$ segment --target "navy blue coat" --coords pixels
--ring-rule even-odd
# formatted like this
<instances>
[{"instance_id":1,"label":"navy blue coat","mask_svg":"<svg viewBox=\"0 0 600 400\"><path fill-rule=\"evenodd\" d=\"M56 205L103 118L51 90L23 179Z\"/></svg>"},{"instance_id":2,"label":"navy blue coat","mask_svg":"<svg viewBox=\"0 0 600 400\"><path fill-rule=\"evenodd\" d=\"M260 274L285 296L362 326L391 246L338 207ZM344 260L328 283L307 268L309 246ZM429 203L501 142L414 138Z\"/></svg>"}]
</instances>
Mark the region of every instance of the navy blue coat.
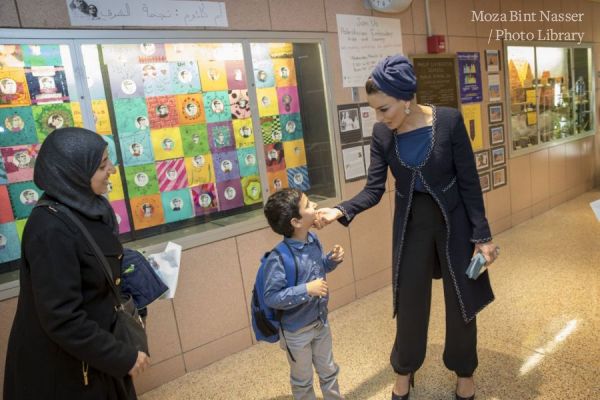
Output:
<instances>
[{"instance_id":1,"label":"navy blue coat","mask_svg":"<svg viewBox=\"0 0 600 400\"><path fill-rule=\"evenodd\" d=\"M465 272L474 251L474 244L490 241L491 235L484 208L482 192L471 146L462 116L458 110L445 107L433 107L433 140L424 161L417 167L408 166L397 155L393 131L381 122L374 125L371 147L371 161L366 184L362 191L351 199L336 206L345 214L338 221L347 226L357 214L377 204L385 192L388 167L395 178L395 205L393 227L393 273L394 317L398 308L396 292L399 285L399 271L407 219L410 209L417 175L421 178L426 190L435 200L442 212L447 230L446 256L454 289L458 298L463 319L467 324L481 310L494 299L487 271L476 280L467 279Z\"/></svg>"}]
</instances>

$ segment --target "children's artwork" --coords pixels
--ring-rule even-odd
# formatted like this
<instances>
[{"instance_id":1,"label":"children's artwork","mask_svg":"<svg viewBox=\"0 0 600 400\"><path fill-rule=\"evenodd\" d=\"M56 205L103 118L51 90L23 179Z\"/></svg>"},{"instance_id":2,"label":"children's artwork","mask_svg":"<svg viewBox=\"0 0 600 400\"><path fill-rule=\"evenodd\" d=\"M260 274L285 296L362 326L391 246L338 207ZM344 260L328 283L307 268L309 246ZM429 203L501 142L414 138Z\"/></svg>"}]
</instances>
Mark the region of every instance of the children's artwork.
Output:
<instances>
[{"instance_id":1,"label":"children's artwork","mask_svg":"<svg viewBox=\"0 0 600 400\"><path fill-rule=\"evenodd\" d=\"M229 100L229 96L227 91L214 91L212 92L205 92L203 96L206 119L208 123L227 121L231 119L231 110Z\"/></svg>"},{"instance_id":2,"label":"children's artwork","mask_svg":"<svg viewBox=\"0 0 600 400\"><path fill-rule=\"evenodd\" d=\"M483 193L487 192L491 190L491 185L490 172L486 172L484 173L480 173L479 176L480 185Z\"/></svg>"},{"instance_id":3,"label":"children's artwork","mask_svg":"<svg viewBox=\"0 0 600 400\"><path fill-rule=\"evenodd\" d=\"M296 73L294 62L293 58L282 58L273 60L273 65L275 73L276 87L282 87L297 86Z\"/></svg>"},{"instance_id":4,"label":"children's artwork","mask_svg":"<svg viewBox=\"0 0 600 400\"><path fill-rule=\"evenodd\" d=\"M127 167L132 166L152 163L155 161L150 134L147 132L139 132L135 133L127 133L119 134L120 148L123 161L123 165Z\"/></svg>"},{"instance_id":5,"label":"children's artwork","mask_svg":"<svg viewBox=\"0 0 600 400\"><path fill-rule=\"evenodd\" d=\"M306 156L304 142L302 139L294 141L283 142L283 151L284 149L286 168L293 168L308 164L306 161Z\"/></svg>"},{"instance_id":6,"label":"children's artwork","mask_svg":"<svg viewBox=\"0 0 600 400\"><path fill-rule=\"evenodd\" d=\"M503 186L507 184L506 175L506 167L501 167L503 168L499 168L492 171L492 185L493 189L496 189Z\"/></svg>"},{"instance_id":7,"label":"children's artwork","mask_svg":"<svg viewBox=\"0 0 600 400\"><path fill-rule=\"evenodd\" d=\"M8 187L9 195L13 209L13 212L16 219L23 219L28 217L33 209L38 200L41 196L43 192L35 185L33 181L28 181L11 184Z\"/></svg>"},{"instance_id":8,"label":"children's artwork","mask_svg":"<svg viewBox=\"0 0 600 400\"><path fill-rule=\"evenodd\" d=\"M275 86L275 77L273 71L273 62L269 59L263 59L265 60L255 61L254 64L254 75L257 88L271 88Z\"/></svg>"},{"instance_id":9,"label":"children's artwork","mask_svg":"<svg viewBox=\"0 0 600 400\"><path fill-rule=\"evenodd\" d=\"M292 43L288 42L282 42L280 43L268 43L269 53L271 58L275 59L280 58L289 58L293 57L293 47Z\"/></svg>"},{"instance_id":10,"label":"children's artwork","mask_svg":"<svg viewBox=\"0 0 600 400\"><path fill-rule=\"evenodd\" d=\"M121 168L115 168L115 173L110 175L108 181L109 181L107 195L110 202L115 202L124 199L124 194L121 176Z\"/></svg>"},{"instance_id":11,"label":"children's artwork","mask_svg":"<svg viewBox=\"0 0 600 400\"><path fill-rule=\"evenodd\" d=\"M203 105L202 94L187 94L185 95L180 95L176 96L178 117L180 125L189 125L202 123L206 122Z\"/></svg>"},{"instance_id":12,"label":"children's artwork","mask_svg":"<svg viewBox=\"0 0 600 400\"><path fill-rule=\"evenodd\" d=\"M146 98L147 110L150 121L150 126L152 130L177 126L179 123L177 108L177 100L175 96L159 96L155 97L150 97Z\"/></svg>"},{"instance_id":13,"label":"children's artwork","mask_svg":"<svg viewBox=\"0 0 600 400\"><path fill-rule=\"evenodd\" d=\"M18 259L21 255L21 250L20 241L17 233L16 226L14 222L9 222L11 223L0 224L0 263L2 263Z\"/></svg>"},{"instance_id":14,"label":"children's artwork","mask_svg":"<svg viewBox=\"0 0 600 400\"><path fill-rule=\"evenodd\" d=\"M22 241L23 234L27 219L17 219L19 220L15 220L15 223L17 231L18 236L20 241Z\"/></svg>"},{"instance_id":15,"label":"children's artwork","mask_svg":"<svg viewBox=\"0 0 600 400\"><path fill-rule=\"evenodd\" d=\"M280 115L280 119L282 128L283 138L284 141L288 141L300 139L303 137L302 123L300 113L292 113L290 114L284 114Z\"/></svg>"},{"instance_id":16,"label":"children's artwork","mask_svg":"<svg viewBox=\"0 0 600 400\"><path fill-rule=\"evenodd\" d=\"M194 125L180 126L180 134L183 144L183 151L185 158L199 154L205 154L210 152L207 127L205 124Z\"/></svg>"},{"instance_id":17,"label":"children's artwork","mask_svg":"<svg viewBox=\"0 0 600 400\"><path fill-rule=\"evenodd\" d=\"M496 167L502 165L506 163L505 153L505 149L503 145L498 147L492 148L491 151L492 167Z\"/></svg>"},{"instance_id":18,"label":"children's artwork","mask_svg":"<svg viewBox=\"0 0 600 400\"><path fill-rule=\"evenodd\" d=\"M4 147L25 144L36 143L37 139L35 126L31 109L30 107L17 107L13 108L0 108L0 147Z\"/></svg>"},{"instance_id":19,"label":"children's artwork","mask_svg":"<svg viewBox=\"0 0 600 400\"><path fill-rule=\"evenodd\" d=\"M306 191L310 189L310 184L307 167L306 165L294 168L288 168L287 173L288 177L288 181L291 188L295 188L302 191Z\"/></svg>"},{"instance_id":20,"label":"children's artwork","mask_svg":"<svg viewBox=\"0 0 600 400\"><path fill-rule=\"evenodd\" d=\"M235 140L236 146L237 148L250 147L254 147L254 137L252 125L252 121L249 117L249 119L237 120L233 120L232 122Z\"/></svg>"},{"instance_id":21,"label":"children's artwork","mask_svg":"<svg viewBox=\"0 0 600 400\"><path fill-rule=\"evenodd\" d=\"M143 81L144 93L146 97L158 96L172 93L171 87L172 80L171 76L170 63L151 63L149 64L144 64L140 66Z\"/></svg>"},{"instance_id":22,"label":"children's artwork","mask_svg":"<svg viewBox=\"0 0 600 400\"><path fill-rule=\"evenodd\" d=\"M476 169L479 171L488 169L490 165L489 154L489 150L483 150L474 153L475 160L476 164Z\"/></svg>"},{"instance_id":23,"label":"children's artwork","mask_svg":"<svg viewBox=\"0 0 600 400\"><path fill-rule=\"evenodd\" d=\"M164 213L162 205L161 194L150 195L141 197L133 198L130 201L131 210L135 229L143 229L159 225L165 223Z\"/></svg>"},{"instance_id":24,"label":"children's artwork","mask_svg":"<svg viewBox=\"0 0 600 400\"><path fill-rule=\"evenodd\" d=\"M279 110L281 114L298 113L300 109L297 87L293 86L288 87L281 87L277 88L277 93L279 105Z\"/></svg>"},{"instance_id":25,"label":"children's artwork","mask_svg":"<svg viewBox=\"0 0 600 400\"><path fill-rule=\"evenodd\" d=\"M228 88L232 90L239 90L244 89L248 86L246 81L244 61L240 60L229 60L225 62L225 67L227 76L227 80Z\"/></svg>"},{"instance_id":26,"label":"children's artwork","mask_svg":"<svg viewBox=\"0 0 600 400\"><path fill-rule=\"evenodd\" d=\"M131 65L123 64L107 63L108 67L111 91L114 98L127 98L144 97L144 88L141 69L132 67Z\"/></svg>"},{"instance_id":27,"label":"children's artwork","mask_svg":"<svg viewBox=\"0 0 600 400\"><path fill-rule=\"evenodd\" d=\"M0 107L26 106L31 104L28 86L24 70L20 68L5 68L0 70Z\"/></svg>"},{"instance_id":28,"label":"children's artwork","mask_svg":"<svg viewBox=\"0 0 600 400\"><path fill-rule=\"evenodd\" d=\"M112 134L112 129L108 107L106 100L101 99L99 100L92 100L92 109L94 117L96 129L96 132L102 135Z\"/></svg>"},{"instance_id":29,"label":"children's artwork","mask_svg":"<svg viewBox=\"0 0 600 400\"><path fill-rule=\"evenodd\" d=\"M228 90L227 81L227 75L224 62L223 61L199 59L200 80L203 92L218 91Z\"/></svg>"},{"instance_id":30,"label":"children's artwork","mask_svg":"<svg viewBox=\"0 0 600 400\"><path fill-rule=\"evenodd\" d=\"M12 68L10 67L19 68L23 68L24 66L22 45L4 44L0 44L0 68Z\"/></svg>"},{"instance_id":31,"label":"children's artwork","mask_svg":"<svg viewBox=\"0 0 600 400\"><path fill-rule=\"evenodd\" d=\"M79 102L70 102L70 105L73 118L73 126L76 127L84 127L83 118L83 116L81 110L81 106Z\"/></svg>"},{"instance_id":32,"label":"children's artwork","mask_svg":"<svg viewBox=\"0 0 600 400\"><path fill-rule=\"evenodd\" d=\"M0 185L4 185L8 183L8 178L4 164L3 158L2 157L0 153Z\"/></svg>"},{"instance_id":33,"label":"children's artwork","mask_svg":"<svg viewBox=\"0 0 600 400\"><path fill-rule=\"evenodd\" d=\"M502 103L498 103L496 104L489 104L488 107L488 111L489 123L492 124L497 123L501 123L503 120L503 110Z\"/></svg>"},{"instance_id":34,"label":"children's artwork","mask_svg":"<svg viewBox=\"0 0 600 400\"><path fill-rule=\"evenodd\" d=\"M488 93L490 102L496 102L501 101L500 82L500 76L497 74L489 74L488 77Z\"/></svg>"},{"instance_id":35,"label":"children's artwork","mask_svg":"<svg viewBox=\"0 0 600 400\"><path fill-rule=\"evenodd\" d=\"M485 54L486 68L488 73L493 72L499 72L500 68L500 63L499 50L495 50L487 49L486 51L485 49Z\"/></svg>"},{"instance_id":36,"label":"children's artwork","mask_svg":"<svg viewBox=\"0 0 600 400\"><path fill-rule=\"evenodd\" d=\"M113 135L101 135L102 139L107 143L108 156L112 164L116 166L120 163L118 163L115 144Z\"/></svg>"},{"instance_id":37,"label":"children's artwork","mask_svg":"<svg viewBox=\"0 0 600 400\"><path fill-rule=\"evenodd\" d=\"M32 104L57 103L69 101L69 97L65 73L63 67L33 67L25 69L26 77Z\"/></svg>"},{"instance_id":38,"label":"children's artwork","mask_svg":"<svg viewBox=\"0 0 600 400\"><path fill-rule=\"evenodd\" d=\"M267 43L251 43L251 50L253 63L255 63L262 60L269 60L271 57L269 50L269 44Z\"/></svg>"},{"instance_id":39,"label":"children's artwork","mask_svg":"<svg viewBox=\"0 0 600 400\"><path fill-rule=\"evenodd\" d=\"M264 144L270 144L282 141L283 136L280 122L280 118L277 114L277 116L273 116L265 117L260 118L261 124L261 131Z\"/></svg>"},{"instance_id":40,"label":"children's artwork","mask_svg":"<svg viewBox=\"0 0 600 400\"><path fill-rule=\"evenodd\" d=\"M118 133L127 133L127 134L140 131L149 132L150 126L150 121L148 117L148 111L146 103L143 98L137 98L119 99L117 98L113 100L113 104Z\"/></svg>"},{"instance_id":41,"label":"children's artwork","mask_svg":"<svg viewBox=\"0 0 600 400\"><path fill-rule=\"evenodd\" d=\"M173 128L169 128L153 130L151 132L151 138L155 160L162 160L178 158L183 158L183 147L181 137L179 132L179 128L175 127Z\"/></svg>"},{"instance_id":42,"label":"children's artwork","mask_svg":"<svg viewBox=\"0 0 600 400\"><path fill-rule=\"evenodd\" d=\"M185 189L161 193L162 204L164 211L164 215L166 223L192 218L194 215L194 210L190 189Z\"/></svg>"},{"instance_id":43,"label":"children's artwork","mask_svg":"<svg viewBox=\"0 0 600 400\"><path fill-rule=\"evenodd\" d=\"M240 172L241 176L259 175L258 168L256 152L256 148L252 147L245 147L237 150L237 154Z\"/></svg>"},{"instance_id":44,"label":"children's artwork","mask_svg":"<svg viewBox=\"0 0 600 400\"><path fill-rule=\"evenodd\" d=\"M124 200L118 200L116 201L111 201L111 205L115 213L119 229L119 233L121 234L129 232L131 229L129 218L126 207L126 204Z\"/></svg>"},{"instance_id":45,"label":"children's artwork","mask_svg":"<svg viewBox=\"0 0 600 400\"><path fill-rule=\"evenodd\" d=\"M137 46L134 44L103 44L101 47L104 63L107 65L134 65L138 63L138 57L140 53Z\"/></svg>"},{"instance_id":46,"label":"children's artwork","mask_svg":"<svg viewBox=\"0 0 600 400\"><path fill-rule=\"evenodd\" d=\"M106 97L101 70L97 45L82 45L81 49L85 63L86 79L91 99L105 99Z\"/></svg>"},{"instance_id":47,"label":"children's artwork","mask_svg":"<svg viewBox=\"0 0 600 400\"><path fill-rule=\"evenodd\" d=\"M199 76L198 66L195 61L181 61L179 62L170 63L172 80L171 91L174 94L190 94L200 92L201 88Z\"/></svg>"},{"instance_id":48,"label":"children's artwork","mask_svg":"<svg viewBox=\"0 0 600 400\"><path fill-rule=\"evenodd\" d=\"M209 142L210 147L212 152L215 153L233 150L235 149L235 144L233 136L231 120L226 122L214 123L210 123L207 125Z\"/></svg>"},{"instance_id":49,"label":"children's artwork","mask_svg":"<svg viewBox=\"0 0 600 400\"><path fill-rule=\"evenodd\" d=\"M229 90L229 98L231 110L231 119L242 119L251 117L250 102L247 88L242 90Z\"/></svg>"},{"instance_id":50,"label":"children's artwork","mask_svg":"<svg viewBox=\"0 0 600 400\"><path fill-rule=\"evenodd\" d=\"M279 114L279 108L278 103L277 92L275 88L264 88L256 90L258 103L259 116L263 117L275 115Z\"/></svg>"},{"instance_id":51,"label":"children's artwork","mask_svg":"<svg viewBox=\"0 0 600 400\"><path fill-rule=\"evenodd\" d=\"M7 186L5 185L0 185L0 225L5 223L14 221L14 216L11 204Z\"/></svg>"},{"instance_id":52,"label":"children's artwork","mask_svg":"<svg viewBox=\"0 0 600 400\"><path fill-rule=\"evenodd\" d=\"M228 210L244 206L243 197L243 193L240 180L236 179L222 182L217 182L217 190L219 201L219 210L222 211Z\"/></svg>"},{"instance_id":53,"label":"children's artwork","mask_svg":"<svg viewBox=\"0 0 600 400\"><path fill-rule=\"evenodd\" d=\"M131 198L150 195L159 193L158 181L154 164L147 164L143 165L135 166L125 168L125 175L129 197Z\"/></svg>"},{"instance_id":54,"label":"children's artwork","mask_svg":"<svg viewBox=\"0 0 600 400\"><path fill-rule=\"evenodd\" d=\"M143 43L139 45L137 54L139 63L153 63L164 62L166 59L166 54L164 44L156 43Z\"/></svg>"},{"instance_id":55,"label":"children's artwork","mask_svg":"<svg viewBox=\"0 0 600 400\"><path fill-rule=\"evenodd\" d=\"M217 189L215 183L210 183L202 184L191 188L194 205L195 215L199 216L202 215L207 215L214 212L218 211L219 202L217 196Z\"/></svg>"},{"instance_id":56,"label":"children's artwork","mask_svg":"<svg viewBox=\"0 0 600 400\"><path fill-rule=\"evenodd\" d=\"M216 181L215 171L212 160L212 154L199 154L194 156L185 158L185 164L187 172L188 182L188 186L192 187L198 185Z\"/></svg>"},{"instance_id":57,"label":"children's artwork","mask_svg":"<svg viewBox=\"0 0 600 400\"><path fill-rule=\"evenodd\" d=\"M40 144L34 144L32 145L24 145L0 148L0 153L4 161L4 165L9 183L28 181L33 179L33 172L35 163L39 150Z\"/></svg>"},{"instance_id":58,"label":"children's artwork","mask_svg":"<svg viewBox=\"0 0 600 400\"><path fill-rule=\"evenodd\" d=\"M241 178L240 177L240 170L236 151L230 151L221 153L213 154L213 163L216 175L217 182L227 181Z\"/></svg>"},{"instance_id":59,"label":"children's artwork","mask_svg":"<svg viewBox=\"0 0 600 400\"><path fill-rule=\"evenodd\" d=\"M499 125L495 126L491 126L489 127L490 131L490 144L492 145L496 145L503 144L505 140L504 137L504 126L502 125Z\"/></svg>"},{"instance_id":60,"label":"children's artwork","mask_svg":"<svg viewBox=\"0 0 600 400\"><path fill-rule=\"evenodd\" d=\"M42 143L46 139L47 135L56 129L74 126L74 120L69 103L58 103L54 104L48 104L33 106L32 108L32 112L35 123L38 142Z\"/></svg>"},{"instance_id":61,"label":"children's artwork","mask_svg":"<svg viewBox=\"0 0 600 400\"><path fill-rule=\"evenodd\" d=\"M260 177L256 175L254 176L246 176L241 179L241 185L242 187L244 204L249 205L253 204L260 203L262 199Z\"/></svg>"},{"instance_id":62,"label":"children's artwork","mask_svg":"<svg viewBox=\"0 0 600 400\"><path fill-rule=\"evenodd\" d=\"M273 193L282 189L283 188L288 188L289 186L287 175L287 171L285 169L278 171L274 172L270 172L267 174L268 178L269 186L270 193Z\"/></svg>"},{"instance_id":63,"label":"children's artwork","mask_svg":"<svg viewBox=\"0 0 600 400\"><path fill-rule=\"evenodd\" d=\"M286 162L285 162L283 146L282 142L277 142L277 143L265 145L264 149L265 151L265 156L267 167L267 171L272 172L278 171L286 168Z\"/></svg>"},{"instance_id":64,"label":"children's artwork","mask_svg":"<svg viewBox=\"0 0 600 400\"><path fill-rule=\"evenodd\" d=\"M184 160L183 158L161 161L156 162L156 168L159 184L159 188L161 192L171 191L186 188L188 185L188 180L186 172Z\"/></svg>"}]
</instances>

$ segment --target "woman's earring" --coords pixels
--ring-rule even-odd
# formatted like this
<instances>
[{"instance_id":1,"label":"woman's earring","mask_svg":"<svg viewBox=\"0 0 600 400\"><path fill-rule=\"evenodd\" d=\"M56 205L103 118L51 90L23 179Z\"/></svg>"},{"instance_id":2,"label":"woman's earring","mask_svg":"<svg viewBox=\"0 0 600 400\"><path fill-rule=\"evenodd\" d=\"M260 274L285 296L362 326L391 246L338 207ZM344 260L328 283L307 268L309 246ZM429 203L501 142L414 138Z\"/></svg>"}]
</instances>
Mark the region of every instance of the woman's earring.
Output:
<instances>
[{"instance_id":1,"label":"woman's earring","mask_svg":"<svg viewBox=\"0 0 600 400\"><path fill-rule=\"evenodd\" d=\"M408 106L406 109L405 107L404 113L407 115L409 115L411 112L410 108Z\"/></svg>"}]
</instances>

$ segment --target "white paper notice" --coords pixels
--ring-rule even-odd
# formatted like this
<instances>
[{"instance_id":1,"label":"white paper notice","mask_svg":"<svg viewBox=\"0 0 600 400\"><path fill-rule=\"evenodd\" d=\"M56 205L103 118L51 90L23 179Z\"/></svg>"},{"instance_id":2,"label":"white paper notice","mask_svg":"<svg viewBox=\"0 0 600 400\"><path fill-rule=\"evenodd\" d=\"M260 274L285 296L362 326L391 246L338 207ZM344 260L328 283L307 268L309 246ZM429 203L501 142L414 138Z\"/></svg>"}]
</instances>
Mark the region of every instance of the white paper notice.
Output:
<instances>
[{"instance_id":1,"label":"white paper notice","mask_svg":"<svg viewBox=\"0 0 600 400\"><path fill-rule=\"evenodd\" d=\"M228 27L225 4L224 2L189 1L181 0L176 1L170 0L97 0L66 0L71 26L205 26Z\"/></svg>"},{"instance_id":2,"label":"white paper notice","mask_svg":"<svg viewBox=\"0 0 600 400\"><path fill-rule=\"evenodd\" d=\"M362 126L362 137L371 137L372 135L373 127L376 122L376 115L375 111L372 107L368 106L360 106L360 114Z\"/></svg>"},{"instance_id":3,"label":"white paper notice","mask_svg":"<svg viewBox=\"0 0 600 400\"><path fill-rule=\"evenodd\" d=\"M600 221L600 199L590 203L590 205L598 221Z\"/></svg>"},{"instance_id":4,"label":"white paper notice","mask_svg":"<svg viewBox=\"0 0 600 400\"><path fill-rule=\"evenodd\" d=\"M157 270L159 275L163 281L170 289L160 298L162 299L170 299L174 298L176 289L177 287L180 263L181 259L182 247L175 243L169 241L164 251L160 253L151 254L147 257L150 262Z\"/></svg>"},{"instance_id":5,"label":"white paper notice","mask_svg":"<svg viewBox=\"0 0 600 400\"><path fill-rule=\"evenodd\" d=\"M347 148L342 150L345 176L345 179L348 180L364 177L366 175L364 162L363 147L359 145L359 146Z\"/></svg>"},{"instance_id":6,"label":"white paper notice","mask_svg":"<svg viewBox=\"0 0 600 400\"><path fill-rule=\"evenodd\" d=\"M343 87L363 87L375 64L386 56L402 53L402 36L400 20L396 18L380 18L364 16L336 14L343 80Z\"/></svg>"}]
</instances>

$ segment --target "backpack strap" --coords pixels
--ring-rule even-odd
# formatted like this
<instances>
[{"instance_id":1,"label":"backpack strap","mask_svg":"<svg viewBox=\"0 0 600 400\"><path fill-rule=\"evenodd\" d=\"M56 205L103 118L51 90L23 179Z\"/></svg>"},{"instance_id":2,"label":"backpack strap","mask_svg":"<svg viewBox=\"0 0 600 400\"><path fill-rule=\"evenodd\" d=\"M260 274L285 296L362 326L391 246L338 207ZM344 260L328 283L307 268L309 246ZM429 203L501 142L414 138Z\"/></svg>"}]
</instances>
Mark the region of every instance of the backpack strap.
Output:
<instances>
[{"instance_id":1,"label":"backpack strap","mask_svg":"<svg viewBox=\"0 0 600 400\"><path fill-rule=\"evenodd\" d=\"M283 240L272 250L280 256L283 263L287 282L287 287L296 286L298 281L298 265L297 260L293 253L292 249L289 244ZM285 310L278 310L277 315L277 319L280 323L282 335L285 341L285 335L282 322L282 317ZM286 339L286 348L290 357L293 362L297 362L291 352ZM292 276L295 279L292 281Z\"/></svg>"},{"instance_id":2,"label":"backpack strap","mask_svg":"<svg viewBox=\"0 0 600 400\"><path fill-rule=\"evenodd\" d=\"M323 252L322 245L320 241L315 233L309 231L308 234L317 244L318 247L321 252L322 254Z\"/></svg>"}]
</instances>

